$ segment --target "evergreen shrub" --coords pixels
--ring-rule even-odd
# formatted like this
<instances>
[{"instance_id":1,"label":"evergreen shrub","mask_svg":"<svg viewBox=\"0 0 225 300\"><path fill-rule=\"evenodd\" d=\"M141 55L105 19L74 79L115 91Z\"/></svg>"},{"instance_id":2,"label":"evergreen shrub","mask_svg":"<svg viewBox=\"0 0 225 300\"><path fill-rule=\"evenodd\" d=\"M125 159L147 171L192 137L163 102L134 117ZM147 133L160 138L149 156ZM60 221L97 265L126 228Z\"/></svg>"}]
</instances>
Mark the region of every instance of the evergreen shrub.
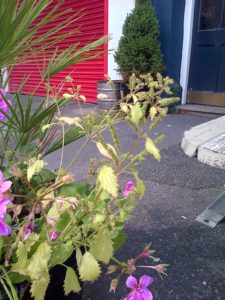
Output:
<instances>
[{"instance_id":1,"label":"evergreen shrub","mask_svg":"<svg viewBox=\"0 0 225 300\"><path fill-rule=\"evenodd\" d=\"M119 67L118 70L122 76L125 82L127 82L129 77L134 73L138 76L141 74L145 74L149 73L154 74L163 72L165 68L164 66L162 54L160 49L159 34L159 23L156 17L154 9L151 3L147 0L137 0L135 7L130 14L126 17L123 27L121 39L120 39L117 51L115 53L114 57Z\"/></svg>"}]
</instances>

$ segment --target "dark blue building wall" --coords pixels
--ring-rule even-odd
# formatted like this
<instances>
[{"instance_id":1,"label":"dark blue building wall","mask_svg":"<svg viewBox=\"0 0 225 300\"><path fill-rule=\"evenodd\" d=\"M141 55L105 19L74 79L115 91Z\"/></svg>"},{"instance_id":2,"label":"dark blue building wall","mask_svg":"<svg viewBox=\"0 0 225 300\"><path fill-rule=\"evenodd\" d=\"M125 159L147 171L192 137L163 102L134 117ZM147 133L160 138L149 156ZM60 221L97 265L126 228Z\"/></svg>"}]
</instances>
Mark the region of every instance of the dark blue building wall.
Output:
<instances>
[{"instance_id":1,"label":"dark blue building wall","mask_svg":"<svg viewBox=\"0 0 225 300\"><path fill-rule=\"evenodd\" d=\"M184 16L185 0L150 0L155 9L156 15L159 21L160 27L160 32L161 46L162 52L164 56L164 62L166 66L166 74L173 78L176 82L180 82L180 72L182 52L183 34L183 26Z\"/></svg>"}]
</instances>

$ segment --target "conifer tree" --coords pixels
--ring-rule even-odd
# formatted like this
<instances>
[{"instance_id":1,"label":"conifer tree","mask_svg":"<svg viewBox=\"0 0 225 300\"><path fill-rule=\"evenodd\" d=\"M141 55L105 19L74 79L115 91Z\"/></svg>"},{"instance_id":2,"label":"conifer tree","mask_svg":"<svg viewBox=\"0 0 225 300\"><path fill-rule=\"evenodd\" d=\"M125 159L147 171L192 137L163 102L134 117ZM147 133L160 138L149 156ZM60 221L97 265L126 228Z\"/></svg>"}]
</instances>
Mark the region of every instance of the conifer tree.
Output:
<instances>
[{"instance_id":1,"label":"conifer tree","mask_svg":"<svg viewBox=\"0 0 225 300\"><path fill-rule=\"evenodd\" d=\"M123 27L122 35L116 52L115 53L114 57L119 67L118 71L119 71L125 81L127 81L130 75L134 73L138 76L141 74L152 73L153 75L159 72L163 72L164 67L161 50L160 51L159 32L159 24L153 7L149 0L136 0L135 8L132 11L126 18Z\"/></svg>"}]
</instances>

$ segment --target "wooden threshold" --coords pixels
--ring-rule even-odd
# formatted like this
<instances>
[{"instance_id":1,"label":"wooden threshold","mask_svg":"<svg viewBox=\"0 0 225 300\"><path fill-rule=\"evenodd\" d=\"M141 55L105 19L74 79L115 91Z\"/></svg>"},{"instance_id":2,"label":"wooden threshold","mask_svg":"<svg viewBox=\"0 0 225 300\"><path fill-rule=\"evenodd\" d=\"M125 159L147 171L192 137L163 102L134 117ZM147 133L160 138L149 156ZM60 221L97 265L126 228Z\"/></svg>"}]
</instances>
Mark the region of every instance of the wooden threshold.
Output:
<instances>
[{"instance_id":1,"label":"wooden threshold","mask_svg":"<svg viewBox=\"0 0 225 300\"><path fill-rule=\"evenodd\" d=\"M198 91L188 91L187 95L187 99L189 103L194 104L199 104L216 106L225 107L225 94L223 93L217 93Z\"/></svg>"}]
</instances>

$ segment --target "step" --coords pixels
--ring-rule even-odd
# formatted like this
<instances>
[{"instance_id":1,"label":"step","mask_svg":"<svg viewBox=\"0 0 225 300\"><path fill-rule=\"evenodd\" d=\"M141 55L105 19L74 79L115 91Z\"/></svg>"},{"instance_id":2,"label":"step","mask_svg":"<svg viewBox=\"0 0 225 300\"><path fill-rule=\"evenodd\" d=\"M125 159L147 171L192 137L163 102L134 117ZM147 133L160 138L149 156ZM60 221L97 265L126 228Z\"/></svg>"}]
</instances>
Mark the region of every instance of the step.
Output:
<instances>
[{"instance_id":1,"label":"step","mask_svg":"<svg viewBox=\"0 0 225 300\"><path fill-rule=\"evenodd\" d=\"M200 146L213 139L220 135L225 133L225 116L218 118L201 124L191 128L190 130L184 132L184 136L183 137L181 146L184 152L189 156L196 156L198 150Z\"/></svg>"},{"instance_id":2,"label":"step","mask_svg":"<svg viewBox=\"0 0 225 300\"><path fill-rule=\"evenodd\" d=\"M199 114L214 116L220 116L225 115L225 107L212 106L206 105L190 104L186 104L184 105L178 105L176 108L178 113L182 113Z\"/></svg>"}]
</instances>

